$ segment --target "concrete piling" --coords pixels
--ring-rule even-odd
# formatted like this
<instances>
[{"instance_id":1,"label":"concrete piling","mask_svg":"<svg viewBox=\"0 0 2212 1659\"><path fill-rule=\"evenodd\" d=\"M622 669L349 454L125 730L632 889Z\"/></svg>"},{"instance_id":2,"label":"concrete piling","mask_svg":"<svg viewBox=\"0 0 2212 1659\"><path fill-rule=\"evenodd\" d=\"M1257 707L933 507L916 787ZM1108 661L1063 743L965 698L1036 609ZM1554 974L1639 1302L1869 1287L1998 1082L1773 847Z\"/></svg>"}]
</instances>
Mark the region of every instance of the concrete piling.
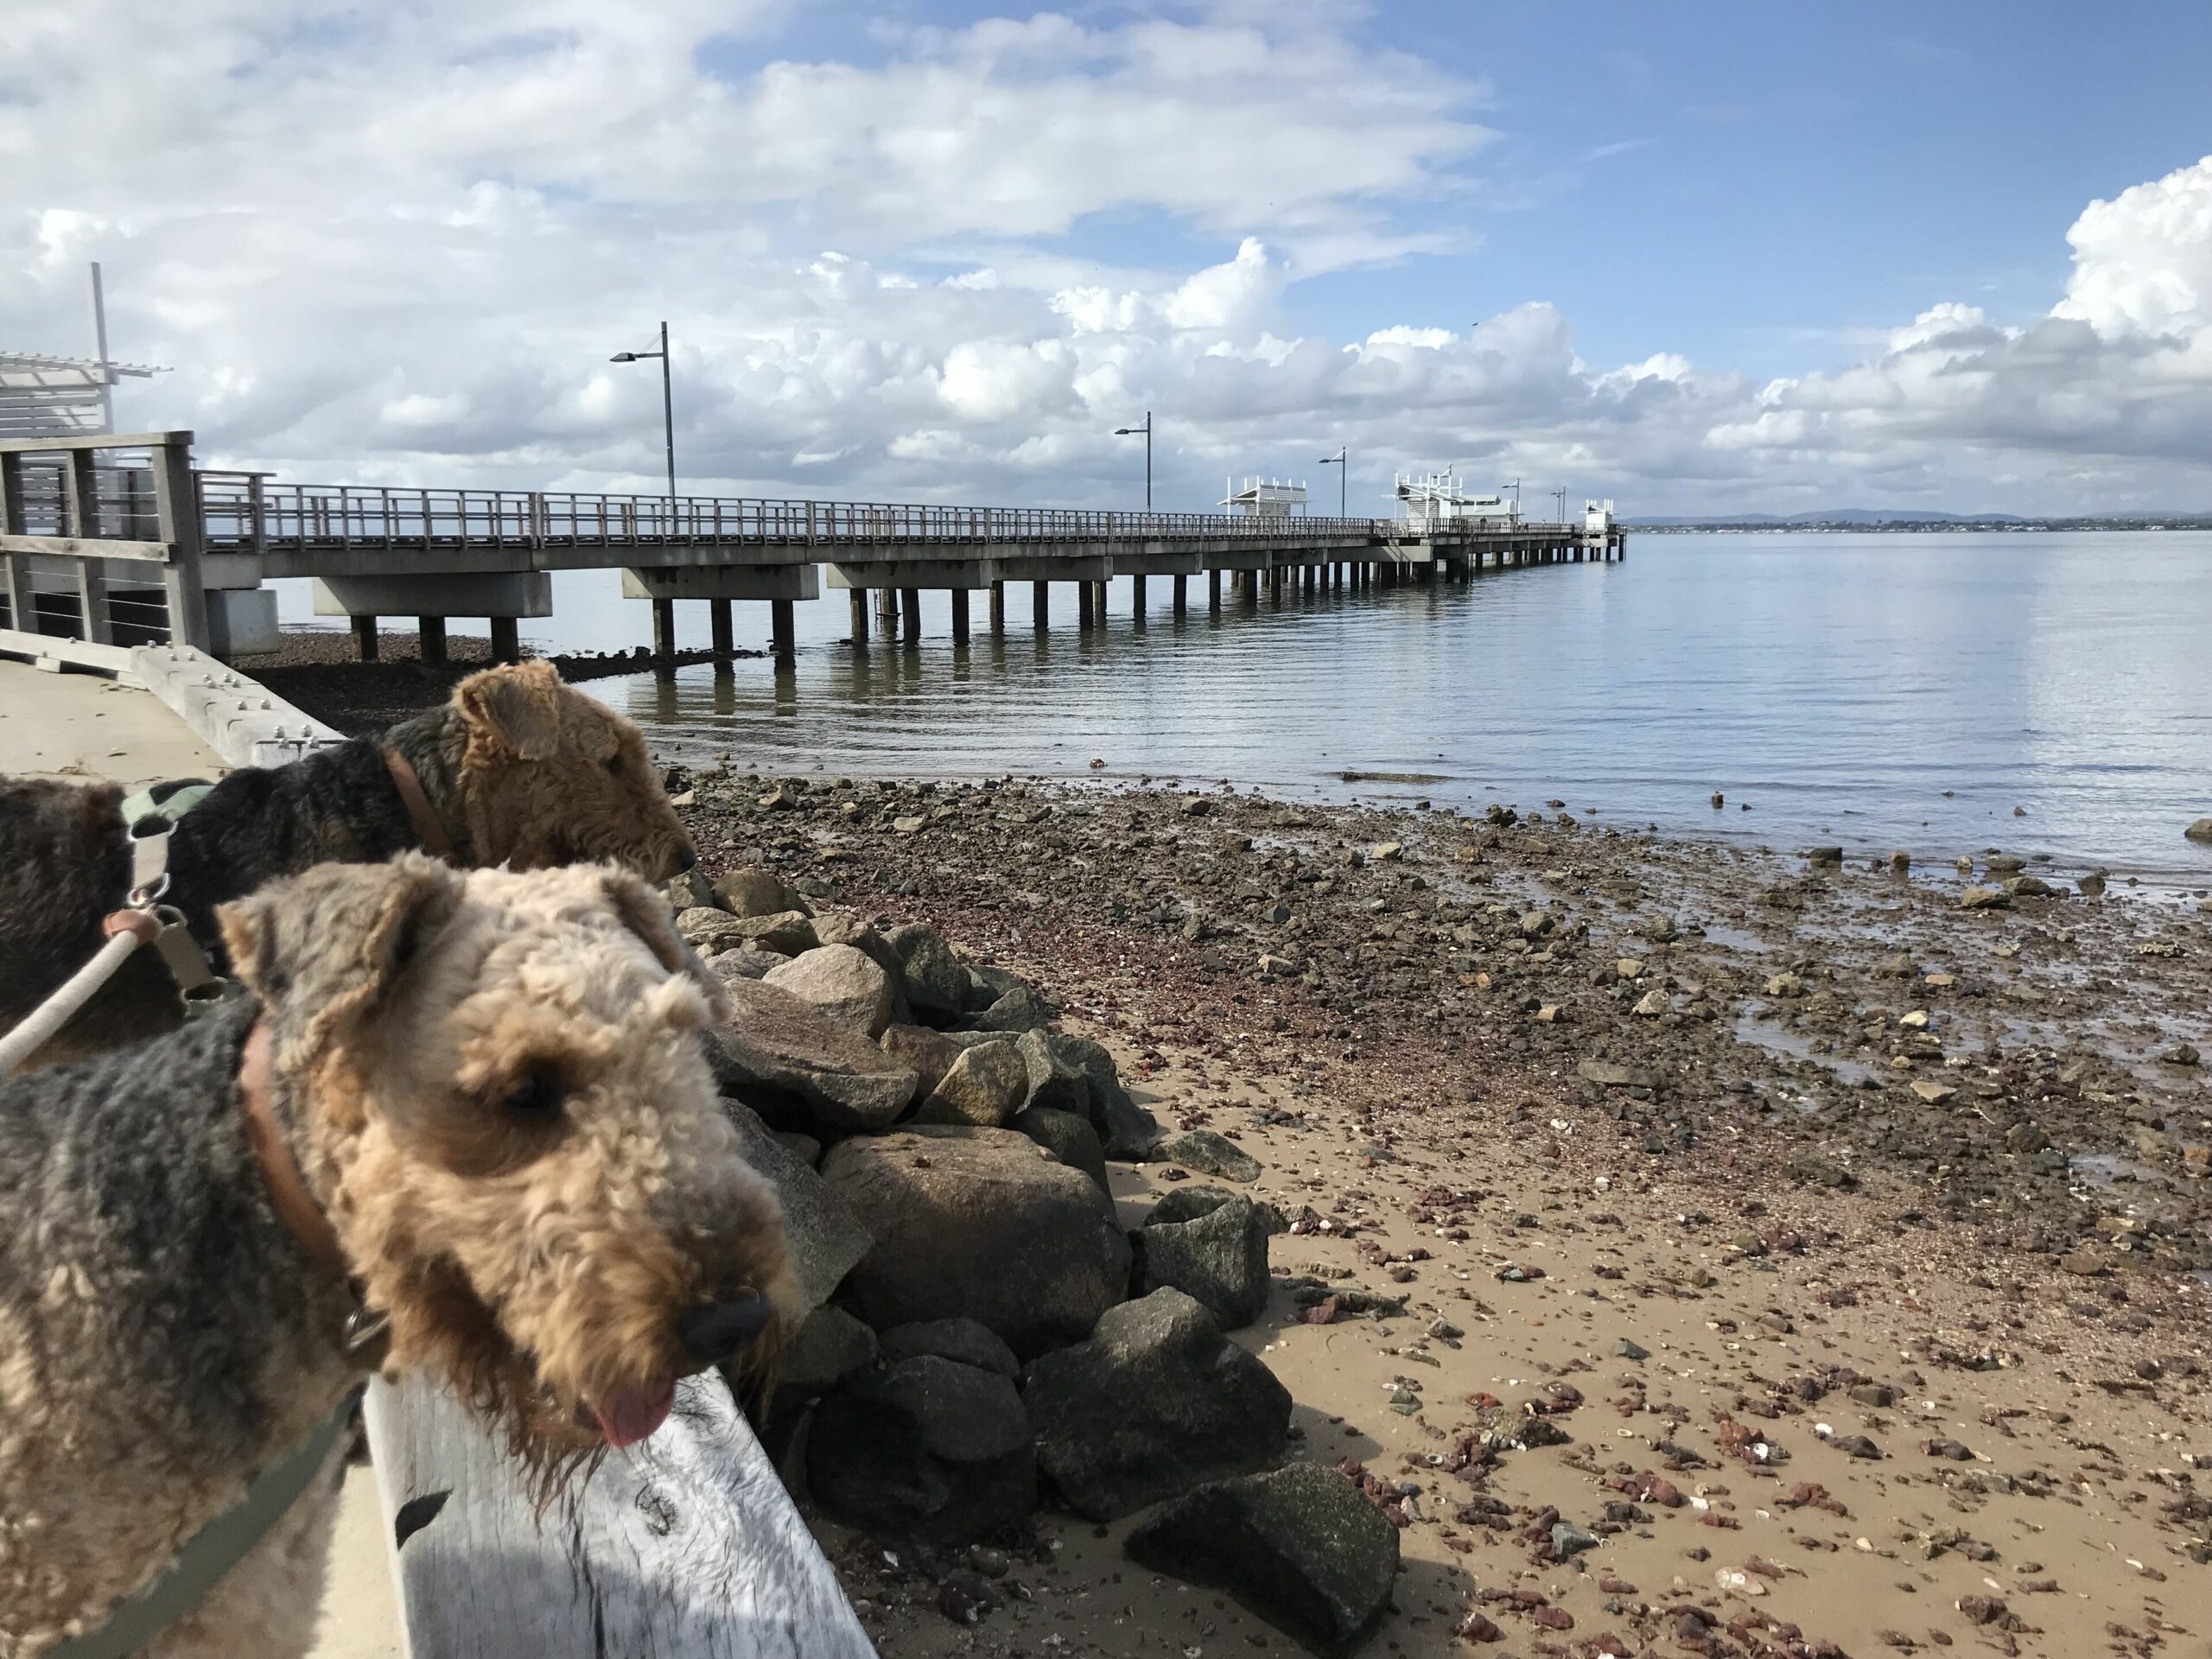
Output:
<instances>
[{"instance_id":1,"label":"concrete piling","mask_svg":"<svg viewBox=\"0 0 2212 1659\"><path fill-rule=\"evenodd\" d=\"M1187 576L1178 573L1173 577L1172 583L1173 613L1178 616L1185 614L1186 609Z\"/></svg>"},{"instance_id":2,"label":"concrete piling","mask_svg":"<svg viewBox=\"0 0 2212 1659\"><path fill-rule=\"evenodd\" d=\"M512 664L520 661L518 619L512 616L494 616L489 619L493 659L498 664Z\"/></svg>"},{"instance_id":3,"label":"concrete piling","mask_svg":"<svg viewBox=\"0 0 2212 1659\"><path fill-rule=\"evenodd\" d=\"M360 662L372 663L378 660L378 618L373 615L357 614L351 618L358 658Z\"/></svg>"},{"instance_id":4,"label":"concrete piling","mask_svg":"<svg viewBox=\"0 0 2212 1659\"><path fill-rule=\"evenodd\" d=\"M1093 625L1093 584L1088 581L1081 581L1077 584L1078 591L1078 630L1088 631Z\"/></svg>"},{"instance_id":5,"label":"concrete piling","mask_svg":"<svg viewBox=\"0 0 2212 1659\"><path fill-rule=\"evenodd\" d=\"M956 588L950 590L951 636L957 644L968 644L969 634L969 593L966 588Z\"/></svg>"},{"instance_id":6,"label":"concrete piling","mask_svg":"<svg viewBox=\"0 0 2212 1659\"><path fill-rule=\"evenodd\" d=\"M990 632L994 637L1004 636L1007 626L1005 584L1004 581L995 581L989 585L988 593Z\"/></svg>"},{"instance_id":7,"label":"concrete piling","mask_svg":"<svg viewBox=\"0 0 2212 1659\"><path fill-rule=\"evenodd\" d=\"M734 652L733 601L727 600L709 601L713 652L718 659L728 660Z\"/></svg>"},{"instance_id":8,"label":"concrete piling","mask_svg":"<svg viewBox=\"0 0 2212 1659\"><path fill-rule=\"evenodd\" d=\"M442 616L419 616L417 621L420 660L427 665L443 666L448 661L446 627L446 619Z\"/></svg>"},{"instance_id":9,"label":"concrete piling","mask_svg":"<svg viewBox=\"0 0 2212 1659\"><path fill-rule=\"evenodd\" d=\"M654 658L664 660L671 658L676 652L673 600L657 599L651 601L652 634L652 651Z\"/></svg>"},{"instance_id":10,"label":"concrete piling","mask_svg":"<svg viewBox=\"0 0 2212 1659\"><path fill-rule=\"evenodd\" d=\"M865 588L853 588L849 595L850 626L852 639L855 644L866 644L871 636L868 607L868 590Z\"/></svg>"},{"instance_id":11,"label":"concrete piling","mask_svg":"<svg viewBox=\"0 0 2212 1659\"><path fill-rule=\"evenodd\" d=\"M1049 625L1049 582L1043 579L1033 582L1033 626L1039 634L1046 633Z\"/></svg>"},{"instance_id":12,"label":"concrete piling","mask_svg":"<svg viewBox=\"0 0 2212 1659\"><path fill-rule=\"evenodd\" d=\"M918 643L921 634L921 604L919 589L909 588L900 590L899 596L903 616L905 641L910 645Z\"/></svg>"}]
</instances>

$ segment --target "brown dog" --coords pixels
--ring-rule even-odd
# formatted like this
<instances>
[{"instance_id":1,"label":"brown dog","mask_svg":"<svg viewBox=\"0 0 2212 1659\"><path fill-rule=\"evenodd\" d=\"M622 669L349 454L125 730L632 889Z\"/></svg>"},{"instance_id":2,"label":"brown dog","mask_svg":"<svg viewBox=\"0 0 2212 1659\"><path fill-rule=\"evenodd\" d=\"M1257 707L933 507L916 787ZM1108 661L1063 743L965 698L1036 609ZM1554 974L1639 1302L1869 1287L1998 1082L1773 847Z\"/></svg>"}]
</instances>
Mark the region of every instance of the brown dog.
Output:
<instances>
[{"instance_id":1,"label":"brown dog","mask_svg":"<svg viewBox=\"0 0 2212 1659\"><path fill-rule=\"evenodd\" d=\"M636 726L563 683L548 664L493 668L461 681L449 701L374 735L352 739L283 766L232 772L179 820L168 847L167 903L177 906L219 973L223 960L215 907L320 861L371 861L419 848L467 866L531 869L594 860L616 862L653 881L671 878L696 862L695 849L668 802ZM118 789L21 779L0 784L0 1032L13 1027L99 949L101 918L121 906L130 886L130 855ZM154 952L143 950L31 1063L49 1064L174 1027L183 1004L172 977Z\"/></svg>"},{"instance_id":2,"label":"brown dog","mask_svg":"<svg viewBox=\"0 0 2212 1659\"><path fill-rule=\"evenodd\" d=\"M651 1436L670 1413L677 1379L713 1366L764 1363L799 1306L775 1193L744 1160L696 1039L723 997L677 938L667 904L632 874L605 868L461 873L414 854L382 865L322 865L225 908L222 925L247 990L182 1029L79 1063L0 1080L0 1659L31 1659L79 1630L99 1628L264 1472L337 1413L367 1370L430 1372L493 1421L549 1490L589 1459ZM162 1659L262 1659L306 1647L337 1497L341 1443L289 1511L144 1651ZM390 1319L381 1357L347 1338L364 1314Z\"/></svg>"}]
</instances>

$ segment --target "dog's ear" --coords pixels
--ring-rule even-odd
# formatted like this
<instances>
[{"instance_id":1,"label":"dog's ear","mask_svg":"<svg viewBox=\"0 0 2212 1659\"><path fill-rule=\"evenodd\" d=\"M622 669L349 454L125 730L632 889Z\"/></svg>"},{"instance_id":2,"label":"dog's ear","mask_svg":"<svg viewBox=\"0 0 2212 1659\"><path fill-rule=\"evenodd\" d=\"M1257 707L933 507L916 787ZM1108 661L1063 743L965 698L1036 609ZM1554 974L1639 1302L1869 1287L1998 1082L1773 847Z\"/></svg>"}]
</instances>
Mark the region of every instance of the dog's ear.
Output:
<instances>
[{"instance_id":1,"label":"dog's ear","mask_svg":"<svg viewBox=\"0 0 2212 1659\"><path fill-rule=\"evenodd\" d=\"M424 942L458 908L464 879L444 863L412 852L384 864L324 864L273 884L218 911L223 938L235 975L273 1011L291 1006L305 1014L310 1040L360 1017L378 1003L417 956Z\"/></svg>"},{"instance_id":2,"label":"dog's ear","mask_svg":"<svg viewBox=\"0 0 2212 1659\"><path fill-rule=\"evenodd\" d=\"M486 738L524 760L550 759L558 748L563 700L569 691L550 664L531 662L486 670L463 679L455 688L453 699L474 737Z\"/></svg>"},{"instance_id":3,"label":"dog's ear","mask_svg":"<svg viewBox=\"0 0 2212 1659\"><path fill-rule=\"evenodd\" d=\"M727 1020L731 1012L726 987L676 931L670 905L664 896L632 873L610 866L601 871L606 893L626 927L645 943L668 972L687 976L698 984L707 1001L710 1020L718 1026Z\"/></svg>"}]
</instances>

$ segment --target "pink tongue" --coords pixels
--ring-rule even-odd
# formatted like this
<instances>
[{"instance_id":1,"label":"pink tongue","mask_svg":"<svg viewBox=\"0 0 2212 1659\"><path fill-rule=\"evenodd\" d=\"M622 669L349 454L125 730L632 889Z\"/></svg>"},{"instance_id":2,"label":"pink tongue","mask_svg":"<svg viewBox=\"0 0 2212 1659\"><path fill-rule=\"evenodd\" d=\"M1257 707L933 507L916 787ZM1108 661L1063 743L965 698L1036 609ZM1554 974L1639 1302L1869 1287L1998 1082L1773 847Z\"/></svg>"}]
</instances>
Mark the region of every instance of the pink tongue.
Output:
<instances>
[{"instance_id":1,"label":"pink tongue","mask_svg":"<svg viewBox=\"0 0 2212 1659\"><path fill-rule=\"evenodd\" d=\"M607 1444L619 1450L645 1440L659 1427L671 1411L675 1393L672 1382L656 1389L624 1390L594 1404L594 1411Z\"/></svg>"}]
</instances>

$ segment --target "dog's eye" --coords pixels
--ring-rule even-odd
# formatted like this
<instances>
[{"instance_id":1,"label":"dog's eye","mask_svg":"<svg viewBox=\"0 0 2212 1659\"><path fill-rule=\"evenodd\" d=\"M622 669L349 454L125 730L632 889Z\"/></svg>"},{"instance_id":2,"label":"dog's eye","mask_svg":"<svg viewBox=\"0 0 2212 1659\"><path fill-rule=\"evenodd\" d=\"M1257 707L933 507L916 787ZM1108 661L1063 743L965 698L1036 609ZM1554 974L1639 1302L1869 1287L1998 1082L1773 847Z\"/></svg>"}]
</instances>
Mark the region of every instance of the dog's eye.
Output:
<instances>
[{"instance_id":1,"label":"dog's eye","mask_svg":"<svg viewBox=\"0 0 2212 1659\"><path fill-rule=\"evenodd\" d=\"M501 1104L504 1110L518 1116L535 1119L549 1118L558 1111L563 1103L563 1090L558 1079L549 1071L532 1071L503 1098Z\"/></svg>"},{"instance_id":2,"label":"dog's eye","mask_svg":"<svg viewBox=\"0 0 2212 1659\"><path fill-rule=\"evenodd\" d=\"M619 752L607 759L605 765L610 776L620 776L623 768L623 757Z\"/></svg>"}]
</instances>

